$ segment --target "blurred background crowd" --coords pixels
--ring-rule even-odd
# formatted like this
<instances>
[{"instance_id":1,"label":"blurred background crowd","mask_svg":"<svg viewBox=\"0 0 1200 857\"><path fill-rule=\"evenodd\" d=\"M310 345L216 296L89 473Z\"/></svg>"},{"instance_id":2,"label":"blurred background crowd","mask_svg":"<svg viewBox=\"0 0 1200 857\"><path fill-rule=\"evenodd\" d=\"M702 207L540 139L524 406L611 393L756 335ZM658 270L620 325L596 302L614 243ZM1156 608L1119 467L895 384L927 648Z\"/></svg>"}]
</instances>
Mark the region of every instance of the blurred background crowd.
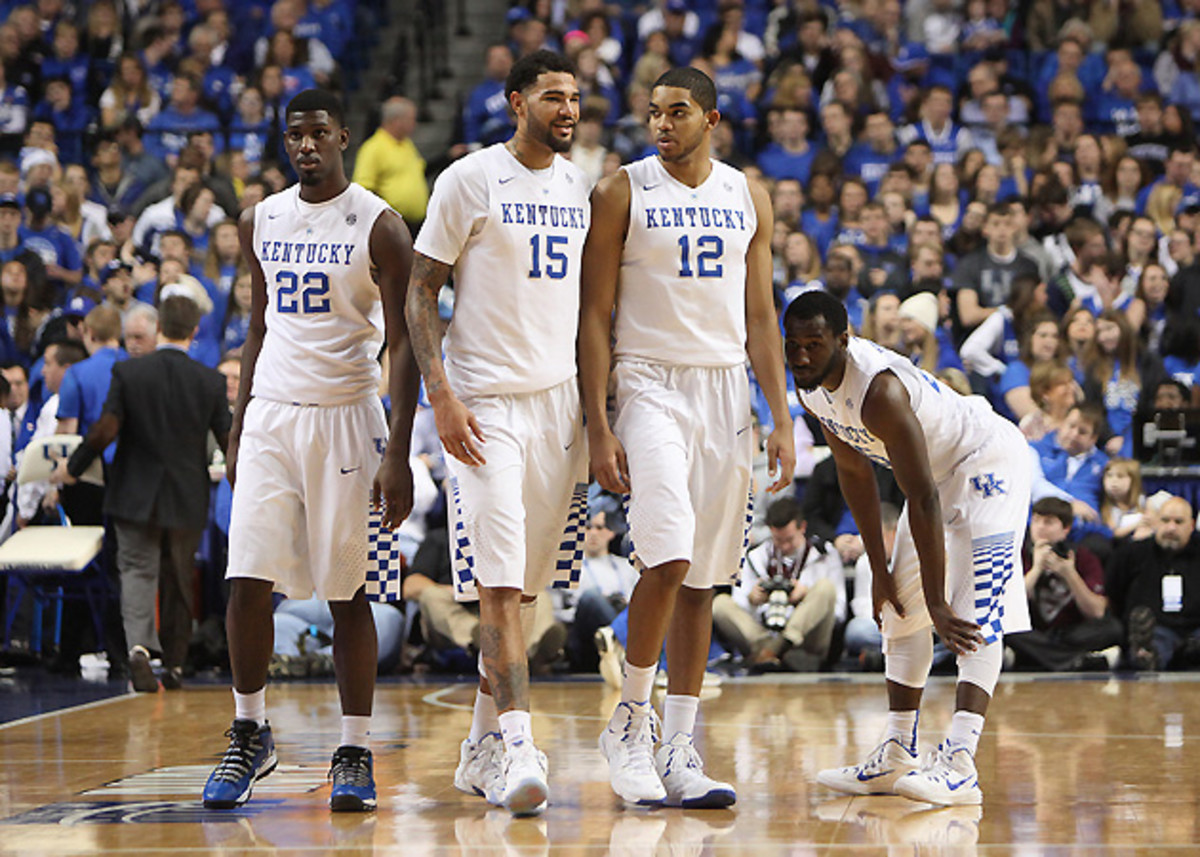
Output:
<instances>
[{"instance_id":1,"label":"blurred background crowd","mask_svg":"<svg viewBox=\"0 0 1200 857\"><path fill-rule=\"evenodd\" d=\"M368 107L351 113L353 179L386 198L417 231L438 170L470 150L507 139L513 128L502 89L514 58L544 47L573 59L583 97L571 158L595 181L654 150L645 121L652 83L669 67L692 64L716 80L721 116L713 153L769 187L775 212L774 283L779 310L805 289L824 289L845 302L856 333L902 354L964 394L981 394L1025 432L1030 448L1012 454L1035 471L1036 488L1024 563L1036 630L1011 646L1011 665L1047 669L1192 666L1200 662L1200 538L1195 534L1200 432L1200 168L1194 126L1200 119L1200 3L1195 0L654 0L543 0L517 5L459 0L457 40L469 20L493 39L435 80L445 110L379 35L390 22L445 20L445 4L375 0L101 0L0 5L0 281L6 318L0 336L15 456L28 444L52 395L61 396L41 430L85 432L103 400L104 373L66 367L110 350L109 363L153 349L154 307L167 294L189 294L204 313L190 353L236 381L238 349L246 335L249 284L234 225L240 210L293 181L280 147L283 110L291 95L314 84L365 97ZM820 432L792 395L801 465L793 498L760 503L741 585L717 596L715 663L731 669L876 668L880 660L857 532L842 502ZM396 628L386 667L471 670L478 617L450 597L441 460L429 413L422 412L413 449L424 491L406 531L406 610L386 614ZM589 670L619 662L623 604L637 576L625 558L621 503L593 488L584 591L548 603L531 650L537 668ZM322 632L306 618L280 642L280 676L321 670ZM220 488L211 536L205 543L197 621L221 616ZM10 491L10 527L46 518L62 498L15 487ZM879 473L882 496L897 507L903 500L887 473ZM756 412L765 431L771 416L759 395ZM387 77L370 77L371 63L389 66Z\"/></svg>"}]
</instances>

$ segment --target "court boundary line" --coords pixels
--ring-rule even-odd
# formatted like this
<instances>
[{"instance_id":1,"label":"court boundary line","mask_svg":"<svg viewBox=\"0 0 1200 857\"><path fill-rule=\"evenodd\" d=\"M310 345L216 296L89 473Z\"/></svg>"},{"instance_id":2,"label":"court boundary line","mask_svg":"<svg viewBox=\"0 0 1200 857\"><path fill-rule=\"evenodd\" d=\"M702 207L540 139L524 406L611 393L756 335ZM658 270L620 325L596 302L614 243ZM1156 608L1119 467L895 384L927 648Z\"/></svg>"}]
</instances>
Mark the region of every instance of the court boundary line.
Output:
<instances>
[{"instance_id":1,"label":"court boundary line","mask_svg":"<svg viewBox=\"0 0 1200 857\"><path fill-rule=\"evenodd\" d=\"M133 694L128 692L114 696L44 712L0 724L0 731L36 722L48 718L99 707L121 700L135 698Z\"/></svg>"}]
</instances>

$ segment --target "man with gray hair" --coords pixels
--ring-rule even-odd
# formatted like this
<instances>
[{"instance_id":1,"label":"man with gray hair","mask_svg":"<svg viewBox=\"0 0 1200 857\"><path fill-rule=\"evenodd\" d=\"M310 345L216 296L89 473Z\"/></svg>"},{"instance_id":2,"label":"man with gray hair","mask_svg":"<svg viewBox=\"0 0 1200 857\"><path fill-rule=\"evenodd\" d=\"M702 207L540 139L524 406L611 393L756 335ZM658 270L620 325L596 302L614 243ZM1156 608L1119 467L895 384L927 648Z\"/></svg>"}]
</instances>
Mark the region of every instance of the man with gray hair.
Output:
<instances>
[{"instance_id":1,"label":"man with gray hair","mask_svg":"<svg viewBox=\"0 0 1200 857\"><path fill-rule=\"evenodd\" d=\"M1180 497L1171 497L1162 504L1153 538L1132 542L1117 552L1108 571L1106 585L1113 613L1125 621L1128 637L1129 655L1132 665L1138 670L1154 670L1171 666L1186 668L1200 666L1200 536L1196 531L1193 509L1188 501Z\"/></svg>"},{"instance_id":2,"label":"man with gray hair","mask_svg":"<svg viewBox=\"0 0 1200 857\"><path fill-rule=\"evenodd\" d=\"M415 232L425 217L430 192L425 177L425 161L410 137L416 126L416 107L409 99L395 95L384 102L381 109L380 124L375 133L362 144L356 157L352 180L380 196L410 224Z\"/></svg>"},{"instance_id":3,"label":"man with gray hair","mask_svg":"<svg viewBox=\"0 0 1200 857\"><path fill-rule=\"evenodd\" d=\"M148 304L139 303L130 309L123 322L123 336L125 349L130 358L134 358L144 356L154 351L157 343L158 310Z\"/></svg>"}]
</instances>

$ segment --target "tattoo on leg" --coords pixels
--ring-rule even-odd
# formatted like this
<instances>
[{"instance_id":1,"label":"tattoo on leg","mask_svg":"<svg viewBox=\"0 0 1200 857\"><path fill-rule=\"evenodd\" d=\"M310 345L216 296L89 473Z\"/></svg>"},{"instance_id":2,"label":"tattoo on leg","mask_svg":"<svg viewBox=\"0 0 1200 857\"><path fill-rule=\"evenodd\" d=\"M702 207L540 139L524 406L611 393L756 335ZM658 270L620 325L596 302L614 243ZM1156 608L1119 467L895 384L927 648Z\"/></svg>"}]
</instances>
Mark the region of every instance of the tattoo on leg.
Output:
<instances>
[{"instance_id":1,"label":"tattoo on leg","mask_svg":"<svg viewBox=\"0 0 1200 857\"><path fill-rule=\"evenodd\" d=\"M497 711L503 712L512 708L528 708L528 667L523 651L515 661L507 663L504 659L502 634L500 628L489 625L482 625L480 629L480 649Z\"/></svg>"}]
</instances>

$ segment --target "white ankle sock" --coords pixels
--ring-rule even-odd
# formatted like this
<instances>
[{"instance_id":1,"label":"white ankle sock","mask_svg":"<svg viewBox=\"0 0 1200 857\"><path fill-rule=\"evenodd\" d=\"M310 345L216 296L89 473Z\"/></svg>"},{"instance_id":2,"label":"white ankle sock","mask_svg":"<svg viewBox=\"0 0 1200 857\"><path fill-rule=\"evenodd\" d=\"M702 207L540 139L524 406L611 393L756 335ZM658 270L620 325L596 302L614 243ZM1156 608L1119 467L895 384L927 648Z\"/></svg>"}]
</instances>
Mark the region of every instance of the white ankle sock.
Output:
<instances>
[{"instance_id":1,"label":"white ankle sock","mask_svg":"<svg viewBox=\"0 0 1200 857\"><path fill-rule=\"evenodd\" d=\"M235 705L235 719L254 720L260 726L266 723L265 686L258 691L245 694L233 690Z\"/></svg>"},{"instance_id":2,"label":"white ankle sock","mask_svg":"<svg viewBox=\"0 0 1200 857\"><path fill-rule=\"evenodd\" d=\"M489 694L485 694L481 689L477 689L473 711L473 716L469 740L473 743L477 743L488 733L500 731L498 714L493 697Z\"/></svg>"},{"instance_id":3,"label":"white ankle sock","mask_svg":"<svg viewBox=\"0 0 1200 857\"><path fill-rule=\"evenodd\" d=\"M686 695L673 695L669 694L665 697L663 723L663 736L665 741L670 741L677 733L693 734L698 711L699 697Z\"/></svg>"},{"instance_id":4,"label":"white ankle sock","mask_svg":"<svg viewBox=\"0 0 1200 857\"><path fill-rule=\"evenodd\" d=\"M341 735L340 746L351 746L367 748L371 715L363 716L343 715L341 719Z\"/></svg>"},{"instance_id":5,"label":"white ankle sock","mask_svg":"<svg viewBox=\"0 0 1200 857\"><path fill-rule=\"evenodd\" d=\"M621 702L645 703L649 701L657 670L657 664L646 667L638 667L626 662L624 672L624 679L621 697Z\"/></svg>"},{"instance_id":6,"label":"white ankle sock","mask_svg":"<svg viewBox=\"0 0 1200 857\"><path fill-rule=\"evenodd\" d=\"M498 719L502 736L506 749L510 749L523 743L532 741L531 716L530 712L518 709L514 709L499 714Z\"/></svg>"},{"instance_id":7,"label":"white ankle sock","mask_svg":"<svg viewBox=\"0 0 1200 857\"><path fill-rule=\"evenodd\" d=\"M963 710L957 710L953 715L948 737L949 742L954 745L966 747L973 757L975 755L979 739L984 725L985 719L983 715Z\"/></svg>"},{"instance_id":8,"label":"white ankle sock","mask_svg":"<svg viewBox=\"0 0 1200 857\"><path fill-rule=\"evenodd\" d=\"M895 738L904 746L912 752L916 752L916 743L918 716L918 710L912 710L889 711L888 715L886 736L885 740Z\"/></svg>"}]
</instances>

